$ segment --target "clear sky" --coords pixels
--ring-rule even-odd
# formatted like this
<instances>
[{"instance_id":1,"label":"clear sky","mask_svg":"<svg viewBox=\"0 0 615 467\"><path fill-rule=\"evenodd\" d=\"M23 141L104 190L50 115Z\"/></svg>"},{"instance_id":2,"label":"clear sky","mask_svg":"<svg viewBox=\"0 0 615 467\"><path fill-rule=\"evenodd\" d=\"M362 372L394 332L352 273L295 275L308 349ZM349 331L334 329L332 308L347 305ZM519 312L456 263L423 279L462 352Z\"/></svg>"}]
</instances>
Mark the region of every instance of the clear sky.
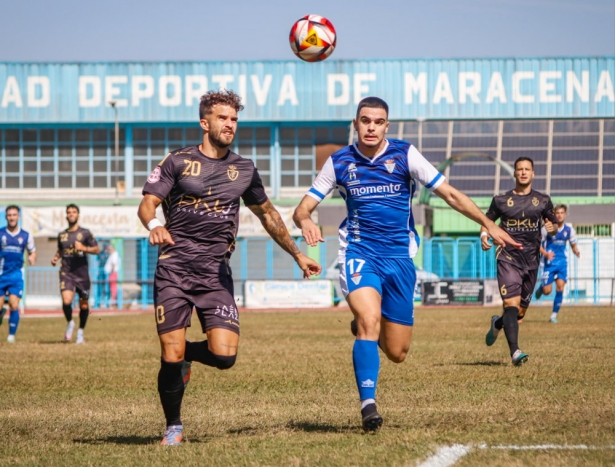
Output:
<instances>
[{"instance_id":1,"label":"clear sky","mask_svg":"<svg viewBox=\"0 0 615 467\"><path fill-rule=\"evenodd\" d=\"M337 29L338 45L331 59L535 57L615 55L615 0L315 0L304 2L281 0L228 0L224 1L188 0L0 0L0 61L182 61L295 59L288 45L288 33L294 21L307 14L319 14L331 20Z\"/></svg>"}]
</instances>

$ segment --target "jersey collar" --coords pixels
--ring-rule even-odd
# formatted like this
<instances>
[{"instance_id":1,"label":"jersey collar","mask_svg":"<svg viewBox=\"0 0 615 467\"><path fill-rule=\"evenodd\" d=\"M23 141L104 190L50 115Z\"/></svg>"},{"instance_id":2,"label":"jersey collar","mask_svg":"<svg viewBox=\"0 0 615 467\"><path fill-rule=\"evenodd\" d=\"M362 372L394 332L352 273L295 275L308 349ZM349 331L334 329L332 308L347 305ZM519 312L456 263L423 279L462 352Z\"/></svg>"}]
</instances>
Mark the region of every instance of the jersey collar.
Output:
<instances>
[{"instance_id":1,"label":"jersey collar","mask_svg":"<svg viewBox=\"0 0 615 467\"><path fill-rule=\"evenodd\" d=\"M361 153L361 152L358 147L357 142L353 143L353 145L357 153L362 157L367 160L371 163L373 163L381 156L386 152L389 146L389 143L387 139L385 139L385 143L386 143L382 150L378 153L372 158L370 158Z\"/></svg>"},{"instance_id":2,"label":"jersey collar","mask_svg":"<svg viewBox=\"0 0 615 467\"><path fill-rule=\"evenodd\" d=\"M21 233L21 230L19 226L18 226L16 231L15 233L11 233L8 229L8 227L5 229L7 233L13 237L15 237Z\"/></svg>"}]
</instances>

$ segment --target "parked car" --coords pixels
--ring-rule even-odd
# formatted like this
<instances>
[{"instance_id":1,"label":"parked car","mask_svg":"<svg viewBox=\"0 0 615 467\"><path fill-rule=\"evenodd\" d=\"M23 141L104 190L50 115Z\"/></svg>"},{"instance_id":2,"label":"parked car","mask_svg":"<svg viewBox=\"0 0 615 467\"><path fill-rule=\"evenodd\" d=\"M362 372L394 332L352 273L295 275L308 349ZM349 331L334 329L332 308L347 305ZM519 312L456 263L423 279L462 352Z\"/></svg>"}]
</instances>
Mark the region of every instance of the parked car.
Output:
<instances>
[{"instance_id":1,"label":"parked car","mask_svg":"<svg viewBox=\"0 0 615 467\"><path fill-rule=\"evenodd\" d=\"M339 282L339 265L338 260L336 257L328 266L325 272L325 278L333 280L334 284L334 301L336 305L345 300ZM431 272L428 272L419 267L415 266L417 279L415 286L414 297L414 301L421 301L421 283L425 281L438 281L441 279L437 275Z\"/></svg>"}]
</instances>

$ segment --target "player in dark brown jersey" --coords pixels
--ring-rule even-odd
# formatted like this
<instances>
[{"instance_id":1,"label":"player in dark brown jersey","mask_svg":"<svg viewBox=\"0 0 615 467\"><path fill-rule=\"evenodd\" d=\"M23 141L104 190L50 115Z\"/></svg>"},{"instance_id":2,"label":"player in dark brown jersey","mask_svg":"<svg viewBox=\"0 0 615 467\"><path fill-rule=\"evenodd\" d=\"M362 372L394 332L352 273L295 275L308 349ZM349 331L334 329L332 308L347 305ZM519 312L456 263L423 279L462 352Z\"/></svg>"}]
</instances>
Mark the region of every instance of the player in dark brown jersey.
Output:
<instances>
[{"instance_id":1,"label":"player in dark brown jersey","mask_svg":"<svg viewBox=\"0 0 615 467\"><path fill-rule=\"evenodd\" d=\"M167 424L162 445L181 444L183 433L180 411L184 390L190 376L190 362L196 361L219 369L228 369L235 364L239 339L239 324L237 307L234 300L233 282L229 264L238 228L240 200L258 217L269 234L297 263L307 278L322 271L317 263L301 253L290 236L279 214L269 200L254 164L229 150L236 131L239 111L243 109L240 97L232 91L210 91L200 98L200 123L203 133L202 144L170 152L154 170L143 188L144 197L139 207L139 218L150 231L149 242L159 246L159 257L155 275L154 297L156 322L161 346L161 366L158 377L158 389ZM190 324L193 306L208 338L201 342L185 342L186 329ZM166 226L155 217L156 207L162 203Z\"/></svg>"},{"instance_id":2,"label":"player in dark brown jersey","mask_svg":"<svg viewBox=\"0 0 615 467\"><path fill-rule=\"evenodd\" d=\"M494 221L500 219L500 227L523 245L522 249L498 246L496 253L497 263L497 277L504 310L502 317L496 315L492 317L490 329L486 336L486 345L491 346L495 341L502 326L509 345L513 365L520 366L528 360L529 356L520 350L518 344L518 319L522 319L530 303L536 281L540 258L541 230L541 222L544 222L546 231L555 233L557 228L553 225L556 221L550 197L532 189L532 181L534 177L533 162L530 158L522 157L515 161L514 168L515 188L505 194L494 197L486 216ZM491 248L490 238L485 229L481 228L482 249L486 251Z\"/></svg>"},{"instance_id":3,"label":"player in dark brown jersey","mask_svg":"<svg viewBox=\"0 0 615 467\"><path fill-rule=\"evenodd\" d=\"M68 323L65 334L65 341L71 340L75 324L72 318L72 304L75 292L79 295L80 321L77 337L76 344L84 344L84 330L89 314L89 302L90 280L89 276L87 254L99 255L100 249L90 230L78 226L80 209L74 204L69 204L66 208L67 219L69 227L58 234L58 250L50 262L55 267L61 258L61 264L59 282L63 305L63 311Z\"/></svg>"}]
</instances>

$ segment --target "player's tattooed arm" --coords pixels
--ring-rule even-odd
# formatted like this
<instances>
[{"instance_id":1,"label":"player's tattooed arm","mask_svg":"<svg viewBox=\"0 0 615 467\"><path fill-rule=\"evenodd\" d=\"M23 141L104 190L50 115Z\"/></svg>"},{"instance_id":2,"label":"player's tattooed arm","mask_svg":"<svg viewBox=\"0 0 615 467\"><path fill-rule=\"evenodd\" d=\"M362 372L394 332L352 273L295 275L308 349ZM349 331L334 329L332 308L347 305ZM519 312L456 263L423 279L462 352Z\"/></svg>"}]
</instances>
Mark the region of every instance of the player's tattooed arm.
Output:
<instances>
[{"instance_id":1,"label":"player's tattooed arm","mask_svg":"<svg viewBox=\"0 0 615 467\"><path fill-rule=\"evenodd\" d=\"M279 213L268 199L266 202L260 205L250 205L248 207L259 219L267 232L278 245L292 256L303 271L305 279L311 276L320 274L322 268L316 261L302 254L290 235Z\"/></svg>"},{"instance_id":2,"label":"player's tattooed arm","mask_svg":"<svg viewBox=\"0 0 615 467\"><path fill-rule=\"evenodd\" d=\"M55 255L54 256L51 260L51 262L52 266L56 266L61 256L61 254L59 250L57 250Z\"/></svg>"},{"instance_id":3,"label":"player's tattooed arm","mask_svg":"<svg viewBox=\"0 0 615 467\"><path fill-rule=\"evenodd\" d=\"M268 199L266 202L260 205L250 205L248 207L259 219L267 232L278 245L296 259L301 253L299 249L291 237L280 215L271 202Z\"/></svg>"}]
</instances>

